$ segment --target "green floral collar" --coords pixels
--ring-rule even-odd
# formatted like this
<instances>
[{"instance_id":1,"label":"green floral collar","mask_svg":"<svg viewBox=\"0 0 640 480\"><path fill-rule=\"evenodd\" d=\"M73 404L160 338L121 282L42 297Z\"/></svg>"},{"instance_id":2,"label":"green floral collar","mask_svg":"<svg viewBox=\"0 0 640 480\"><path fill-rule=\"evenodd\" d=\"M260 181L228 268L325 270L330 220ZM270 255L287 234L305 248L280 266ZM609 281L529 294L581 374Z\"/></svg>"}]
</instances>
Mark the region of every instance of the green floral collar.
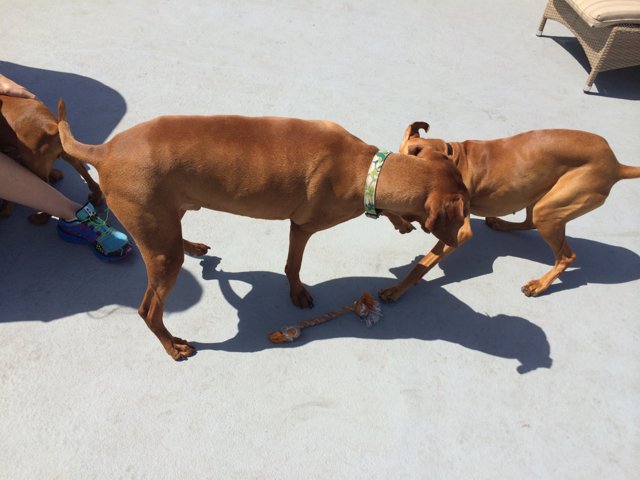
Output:
<instances>
[{"instance_id":1,"label":"green floral collar","mask_svg":"<svg viewBox=\"0 0 640 480\"><path fill-rule=\"evenodd\" d=\"M378 178L382 167L386 159L391 153L390 151L379 151L374 156L366 178L364 194L364 204L365 214L367 217L377 219L380 215L383 212L375 207L375 196Z\"/></svg>"}]
</instances>

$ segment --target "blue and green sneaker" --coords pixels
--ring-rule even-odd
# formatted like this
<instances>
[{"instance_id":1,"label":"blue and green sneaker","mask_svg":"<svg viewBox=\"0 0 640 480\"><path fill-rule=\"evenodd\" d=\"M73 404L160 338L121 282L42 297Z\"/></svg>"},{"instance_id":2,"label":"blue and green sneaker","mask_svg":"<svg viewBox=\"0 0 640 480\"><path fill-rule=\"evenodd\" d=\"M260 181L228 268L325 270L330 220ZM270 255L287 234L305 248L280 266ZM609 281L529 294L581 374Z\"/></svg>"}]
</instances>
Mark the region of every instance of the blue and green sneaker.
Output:
<instances>
[{"instance_id":1,"label":"blue and green sneaker","mask_svg":"<svg viewBox=\"0 0 640 480\"><path fill-rule=\"evenodd\" d=\"M93 246L95 255L103 261L116 261L125 258L132 252L133 248L128 239L127 235L108 226L106 222L107 218L103 219L98 216L95 209L92 204L89 202L76 212L76 218L70 222L63 219L59 219L57 227L58 234L63 240L74 243L84 243Z\"/></svg>"}]
</instances>

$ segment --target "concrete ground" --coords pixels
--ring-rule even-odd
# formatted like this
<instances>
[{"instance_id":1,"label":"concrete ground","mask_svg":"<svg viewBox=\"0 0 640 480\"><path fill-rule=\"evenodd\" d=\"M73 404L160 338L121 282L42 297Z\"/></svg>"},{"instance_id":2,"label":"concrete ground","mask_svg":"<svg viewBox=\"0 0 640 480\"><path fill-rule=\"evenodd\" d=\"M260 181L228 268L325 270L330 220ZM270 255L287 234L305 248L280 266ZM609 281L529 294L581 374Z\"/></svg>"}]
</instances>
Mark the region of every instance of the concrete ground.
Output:
<instances>
[{"instance_id":1,"label":"concrete ground","mask_svg":"<svg viewBox=\"0 0 640 480\"><path fill-rule=\"evenodd\" d=\"M113 266L96 261L88 248L59 241L53 221L41 228L27 224L25 207L0 224L0 479L170 478L263 479L601 479L638 479L640 442L640 180L617 183L605 206L569 224L568 238L579 259L541 298L524 298L519 286L548 270L553 256L537 232L495 233L474 219L475 239L434 270L398 304L383 306L383 321L369 330L351 315L307 331L291 347L272 346L265 336L279 327L326 313L392 283L435 243L433 238L418 232L400 237L386 220L359 218L312 237L301 274L317 301L313 311L300 311L289 303L284 267L288 240L288 222L267 222L209 211L188 214L183 222L185 237L214 246L204 259L188 257L166 309L165 321L172 333L194 342L200 353L184 363L172 361L136 313L147 281L140 255ZM270 115L333 120L377 147L397 149L406 124L417 119L430 122L432 136L452 140L496 138L536 128L565 127L593 131L607 138L621 162L640 166L640 68L600 74L593 94L582 94L587 60L566 28L549 21L543 39L534 36L545 0L342 2L159 2L155 1L57 2L34 0L3 9L0 71L31 89L53 109L60 95L66 99L74 132L84 142L100 143L128 127L159 115L176 113ZM84 200L87 188L73 171L61 164L67 177L56 186L75 200Z\"/></svg>"}]
</instances>

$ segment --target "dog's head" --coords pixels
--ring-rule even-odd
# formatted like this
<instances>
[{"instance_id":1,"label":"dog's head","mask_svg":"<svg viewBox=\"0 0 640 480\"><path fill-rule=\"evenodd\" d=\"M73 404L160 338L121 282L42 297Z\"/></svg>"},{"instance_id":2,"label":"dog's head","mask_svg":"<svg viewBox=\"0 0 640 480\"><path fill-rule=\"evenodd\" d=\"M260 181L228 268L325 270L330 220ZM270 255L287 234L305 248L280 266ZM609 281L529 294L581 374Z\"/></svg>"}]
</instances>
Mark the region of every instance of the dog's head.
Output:
<instances>
[{"instance_id":1,"label":"dog's head","mask_svg":"<svg viewBox=\"0 0 640 480\"><path fill-rule=\"evenodd\" d=\"M434 152L445 154L448 158L452 157L453 153L450 146L444 140L438 139L429 139L420 137L420 129L427 133L430 127L426 122L417 121L412 123L406 128L402 142L399 151L401 153L425 158Z\"/></svg>"}]
</instances>

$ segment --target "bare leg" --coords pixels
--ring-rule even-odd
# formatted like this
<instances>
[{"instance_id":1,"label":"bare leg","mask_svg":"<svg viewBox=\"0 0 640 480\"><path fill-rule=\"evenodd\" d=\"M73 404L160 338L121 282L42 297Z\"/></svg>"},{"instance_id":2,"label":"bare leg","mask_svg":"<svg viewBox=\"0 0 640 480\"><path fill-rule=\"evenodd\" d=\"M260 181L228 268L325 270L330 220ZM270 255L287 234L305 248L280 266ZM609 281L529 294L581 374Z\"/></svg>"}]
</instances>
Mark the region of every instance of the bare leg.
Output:
<instances>
[{"instance_id":1,"label":"bare leg","mask_svg":"<svg viewBox=\"0 0 640 480\"><path fill-rule=\"evenodd\" d=\"M0 153L0 198L24 205L66 220L74 219L76 213L82 206L66 197L35 175L4 154Z\"/></svg>"}]
</instances>

